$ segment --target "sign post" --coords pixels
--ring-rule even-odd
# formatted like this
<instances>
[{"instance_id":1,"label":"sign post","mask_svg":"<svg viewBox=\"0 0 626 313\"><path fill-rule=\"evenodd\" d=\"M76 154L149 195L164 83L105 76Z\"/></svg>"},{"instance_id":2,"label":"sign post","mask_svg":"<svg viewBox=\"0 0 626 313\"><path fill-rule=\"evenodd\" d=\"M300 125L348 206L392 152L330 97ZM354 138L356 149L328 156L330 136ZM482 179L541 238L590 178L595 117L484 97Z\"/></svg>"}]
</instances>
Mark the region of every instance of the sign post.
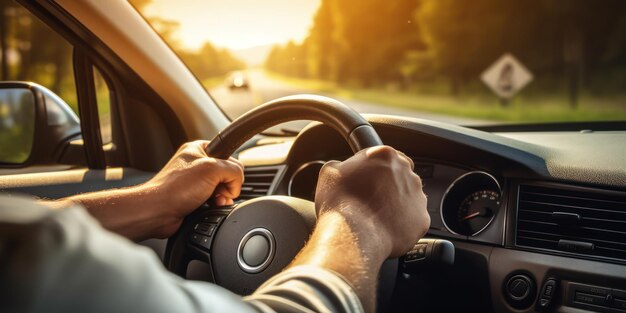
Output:
<instances>
[{"instance_id":1,"label":"sign post","mask_svg":"<svg viewBox=\"0 0 626 313\"><path fill-rule=\"evenodd\" d=\"M510 53L505 53L481 74L481 79L499 98L502 106L507 106L511 98L532 81L533 77L532 73Z\"/></svg>"}]
</instances>

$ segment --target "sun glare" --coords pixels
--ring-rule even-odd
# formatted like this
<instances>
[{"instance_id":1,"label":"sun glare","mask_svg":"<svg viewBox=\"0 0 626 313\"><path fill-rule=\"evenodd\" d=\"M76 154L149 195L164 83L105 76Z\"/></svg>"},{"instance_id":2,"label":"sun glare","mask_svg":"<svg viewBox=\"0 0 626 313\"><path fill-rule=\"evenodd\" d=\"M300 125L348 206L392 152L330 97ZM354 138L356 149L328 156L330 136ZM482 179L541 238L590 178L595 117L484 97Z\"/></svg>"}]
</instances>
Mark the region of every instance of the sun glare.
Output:
<instances>
[{"instance_id":1,"label":"sun glare","mask_svg":"<svg viewBox=\"0 0 626 313\"><path fill-rule=\"evenodd\" d=\"M297 42L303 40L312 24L312 18L320 4L320 0L244 0L222 1L188 0L169 1L165 0L154 0L145 7L145 16L156 16L162 19L174 21L180 24L174 36L188 49L197 49L208 41L216 46L236 50L278 43L283 43L288 40L293 40Z\"/></svg>"}]
</instances>

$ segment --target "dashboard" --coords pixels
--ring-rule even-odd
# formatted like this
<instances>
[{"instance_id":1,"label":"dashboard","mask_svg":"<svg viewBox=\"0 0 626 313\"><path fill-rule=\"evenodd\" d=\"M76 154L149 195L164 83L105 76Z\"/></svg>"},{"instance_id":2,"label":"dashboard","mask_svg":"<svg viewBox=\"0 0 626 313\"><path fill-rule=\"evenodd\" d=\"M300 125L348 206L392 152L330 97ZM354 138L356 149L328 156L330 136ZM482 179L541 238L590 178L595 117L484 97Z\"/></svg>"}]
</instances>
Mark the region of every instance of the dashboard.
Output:
<instances>
[{"instance_id":1,"label":"dashboard","mask_svg":"<svg viewBox=\"0 0 626 313\"><path fill-rule=\"evenodd\" d=\"M390 312L469 310L487 312L583 311L626 312L626 165L626 132L535 132L495 133L412 118L368 114L368 119L386 144L402 151L414 160L416 173L422 178L431 221L428 237L450 240L454 244L456 252L455 264L418 273L401 273L395 287ZM322 124L312 123L295 138L258 141L253 147L241 152L239 158L247 165L244 191L246 198L267 194L289 195L313 201L319 171L325 162L332 160L344 160L352 155L349 147L336 131ZM257 179L259 173L273 173L263 186Z\"/></svg>"}]
</instances>

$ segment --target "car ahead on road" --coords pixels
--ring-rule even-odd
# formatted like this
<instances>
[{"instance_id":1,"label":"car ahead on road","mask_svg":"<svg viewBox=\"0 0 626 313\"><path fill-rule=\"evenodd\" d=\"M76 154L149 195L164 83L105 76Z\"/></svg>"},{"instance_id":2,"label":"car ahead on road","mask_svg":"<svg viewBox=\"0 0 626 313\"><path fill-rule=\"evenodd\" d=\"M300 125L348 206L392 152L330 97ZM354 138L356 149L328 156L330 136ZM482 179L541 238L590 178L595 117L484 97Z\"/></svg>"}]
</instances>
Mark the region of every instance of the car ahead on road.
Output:
<instances>
[{"instance_id":1,"label":"car ahead on road","mask_svg":"<svg viewBox=\"0 0 626 313\"><path fill-rule=\"evenodd\" d=\"M280 214L274 196L288 196L311 207L319 169L327 160L343 160L362 148L383 142L404 152L414 160L415 170L423 180L432 222L426 239L418 242L408 255L385 262L379 282L379 310L388 312L441 311L504 312L562 311L593 311L620 312L626 305L626 128L623 122L588 122L555 124L462 126L398 115L367 114L361 115L336 102L311 96L282 99L232 123L185 65L133 7L125 1L39 0L3 3L5 13L26 19L49 32L33 45L55 36L63 42L43 57L65 53L72 59L67 63L31 68L32 73L54 69L61 79L67 78L75 88L63 89L64 84L49 87L79 112L80 123L71 116L62 123L51 121L50 104L35 84L0 84L0 100L21 106L22 110L0 110L2 134L0 151L15 151L0 162L0 191L54 199L90 191L135 185L151 178L186 140L215 138L212 151L217 158L235 155L246 165L245 180L238 206L247 207L260 203L270 213L245 220L249 227L294 235L276 243L276 252L287 246L295 252L306 238L307 229L290 232L284 227L295 224ZM245 295L289 263L293 254L268 259L269 265L250 274L250 268L235 265L233 248L243 238L236 233L230 242L217 239L199 242L191 226L196 220L188 220L177 236L170 239L168 252L164 241L153 240L142 242L160 254L169 270L187 278L210 281ZM291 119L317 119L299 132L272 136L254 132ZM223 230L231 210L213 212L201 207L193 219L209 214L218 224L215 234ZM46 138L55 132L52 126L71 129L52 144ZM193 249L195 258L184 258L179 251ZM20 50L5 49L3 55L17 55ZM21 94L19 102L7 94ZM295 203L287 208L291 212L298 211ZM17 58L6 58L7 66Z\"/></svg>"},{"instance_id":2,"label":"car ahead on road","mask_svg":"<svg viewBox=\"0 0 626 313\"><path fill-rule=\"evenodd\" d=\"M231 74L230 74L228 78L227 79L227 85L229 89L234 90L240 89L243 90L247 90L250 88L249 83L249 81L247 77L244 73L240 72L235 72Z\"/></svg>"}]
</instances>

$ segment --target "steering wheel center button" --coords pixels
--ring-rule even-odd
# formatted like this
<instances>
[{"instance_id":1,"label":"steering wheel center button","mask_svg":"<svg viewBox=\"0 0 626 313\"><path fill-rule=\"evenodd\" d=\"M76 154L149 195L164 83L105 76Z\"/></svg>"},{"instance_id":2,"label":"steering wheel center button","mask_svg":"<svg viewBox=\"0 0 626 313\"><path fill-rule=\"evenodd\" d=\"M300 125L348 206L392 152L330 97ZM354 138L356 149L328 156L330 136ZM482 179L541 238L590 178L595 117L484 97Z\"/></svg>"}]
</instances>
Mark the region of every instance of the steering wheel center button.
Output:
<instances>
[{"instance_id":1,"label":"steering wheel center button","mask_svg":"<svg viewBox=\"0 0 626 313\"><path fill-rule=\"evenodd\" d=\"M264 270L271 263L275 250L275 241L272 233L268 230L264 228L255 228L244 235L239 244L237 251L237 259L239 266L244 272L251 273L258 273Z\"/></svg>"},{"instance_id":2,"label":"steering wheel center button","mask_svg":"<svg viewBox=\"0 0 626 313\"><path fill-rule=\"evenodd\" d=\"M257 266L262 264L266 260L269 253L269 243L267 239L261 235L254 235L244 244L242 252L242 256L243 260L247 265L252 266Z\"/></svg>"}]
</instances>

